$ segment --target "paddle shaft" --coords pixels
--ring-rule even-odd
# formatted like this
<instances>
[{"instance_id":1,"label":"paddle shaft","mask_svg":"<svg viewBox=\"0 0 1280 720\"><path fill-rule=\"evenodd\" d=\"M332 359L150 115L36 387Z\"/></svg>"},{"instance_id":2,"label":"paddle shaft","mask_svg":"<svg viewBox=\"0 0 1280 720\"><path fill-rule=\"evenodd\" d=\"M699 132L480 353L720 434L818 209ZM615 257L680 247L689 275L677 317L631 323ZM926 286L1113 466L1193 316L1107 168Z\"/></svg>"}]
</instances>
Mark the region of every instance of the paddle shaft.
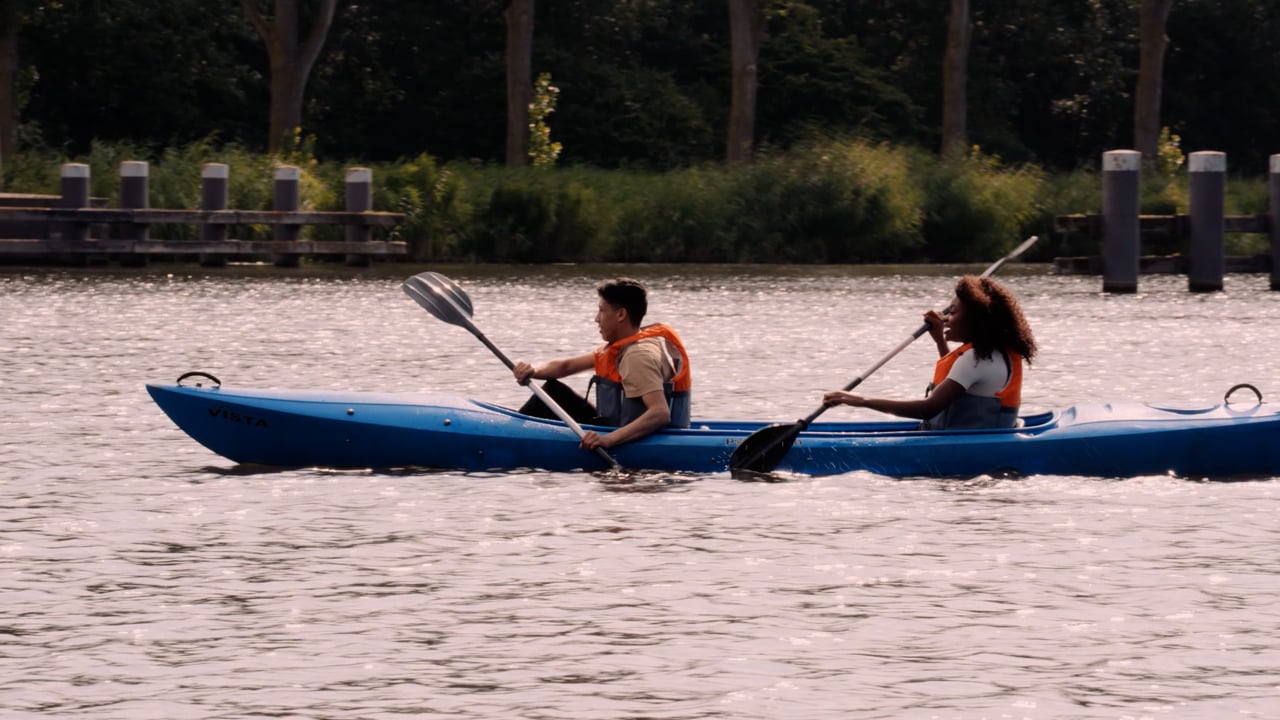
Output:
<instances>
[{"instance_id":1,"label":"paddle shaft","mask_svg":"<svg viewBox=\"0 0 1280 720\"><path fill-rule=\"evenodd\" d=\"M847 392L855 388L898 354L929 330L930 324L925 322L892 350L870 367L861 375L855 378L842 389ZM997 271L1009 260L1019 255L1038 240L1038 236L1031 236L1008 254L1000 258L986 269L979 277L988 277ZM818 417L832 406L825 404L800 421L801 430L805 429ZM950 314L950 306L942 311L944 315Z\"/></svg>"},{"instance_id":2,"label":"paddle shaft","mask_svg":"<svg viewBox=\"0 0 1280 720\"><path fill-rule=\"evenodd\" d=\"M824 404L809 415L793 424L780 426L769 426L754 433L741 443L730 459L730 469L771 470L802 431L808 428L810 424L833 405ZM929 330L929 323L925 322L908 337L864 372L855 378L842 389L847 392L856 387L922 335ZM1011 251L988 267L979 277L988 277L1000 269L1006 262L1019 256L1038 240L1038 236L1030 236ZM762 443L758 448L752 443L753 437ZM776 453L776 448L786 448ZM944 315L949 313L949 308L944 311Z\"/></svg>"},{"instance_id":3,"label":"paddle shaft","mask_svg":"<svg viewBox=\"0 0 1280 720\"><path fill-rule=\"evenodd\" d=\"M450 279L438 273L426 272L410 278L402 284L405 292L435 317L448 323L464 327L478 339L510 369L514 369L514 364L470 319L471 303L465 292ZM576 421L552 398L540 387L533 383L527 383L532 392L582 440L586 433ZM621 470L621 465L603 448L597 447L592 450L615 470Z\"/></svg>"},{"instance_id":4,"label":"paddle shaft","mask_svg":"<svg viewBox=\"0 0 1280 720\"><path fill-rule=\"evenodd\" d=\"M541 388L536 383L531 381L528 386L536 396L564 422L568 425L580 439L585 437L585 432L580 425ZM514 369L514 362L494 344L465 316L458 317L467 329L492 351L509 369ZM620 465L604 448L598 447L593 449L598 456L616 470L622 469Z\"/></svg>"},{"instance_id":5,"label":"paddle shaft","mask_svg":"<svg viewBox=\"0 0 1280 720\"><path fill-rule=\"evenodd\" d=\"M862 374L843 387L843 391L847 392L857 387L868 377L877 371L884 365L922 335L929 330L929 323L925 322L911 335L904 339L901 343L871 366ZM811 423L827 410L834 406L824 404L808 416L799 421L800 430L807 428Z\"/></svg>"}]
</instances>

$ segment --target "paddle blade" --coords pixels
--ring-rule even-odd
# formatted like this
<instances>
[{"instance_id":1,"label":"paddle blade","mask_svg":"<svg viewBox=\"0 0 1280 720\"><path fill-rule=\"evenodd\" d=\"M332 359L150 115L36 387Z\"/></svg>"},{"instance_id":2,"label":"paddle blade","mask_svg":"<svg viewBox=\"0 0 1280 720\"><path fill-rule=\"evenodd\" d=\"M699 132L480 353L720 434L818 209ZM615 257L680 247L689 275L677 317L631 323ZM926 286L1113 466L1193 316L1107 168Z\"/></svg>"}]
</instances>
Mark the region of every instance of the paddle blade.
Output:
<instances>
[{"instance_id":1,"label":"paddle blade","mask_svg":"<svg viewBox=\"0 0 1280 720\"><path fill-rule=\"evenodd\" d=\"M747 470L755 472L768 472L776 468L783 458L790 450L798 435L805 427L805 423L780 423L766 426L752 433L740 443L730 457L730 470Z\"/></svg>"},{"instance_id":2,"label":"paddle blade","mask_svg":"<svg viewBox=\"0 0 1280 720\"><path fill-rule=\"evenodd\" d=\"M406 279L402 284L402 288L406 294L435 317L449 323L466 327L470 325L469 320L473 313L471 300L464 290L446 276L433 272L424 272Z\"/></svg>"}]
</instances>

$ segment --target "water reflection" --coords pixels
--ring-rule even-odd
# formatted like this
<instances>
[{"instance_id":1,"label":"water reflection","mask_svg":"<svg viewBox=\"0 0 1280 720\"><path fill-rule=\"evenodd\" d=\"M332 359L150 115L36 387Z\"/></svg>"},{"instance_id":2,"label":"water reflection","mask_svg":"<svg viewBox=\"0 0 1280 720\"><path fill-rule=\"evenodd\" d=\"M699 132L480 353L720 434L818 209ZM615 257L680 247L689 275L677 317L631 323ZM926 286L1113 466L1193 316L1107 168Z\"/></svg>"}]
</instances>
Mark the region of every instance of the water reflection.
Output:
<instances>
[{"instance_id":1,"label":"water reflection","mask_svg":"<svg viewBox=\"0 0 1280 720\"><path fill-rule=\"evenodd\" d=\"M955 267L923 273L872 268L460 267L282 273L268 268L0 272L0 388L7 406L0 418L0 587L7 599L0 715L21 718L429 717L728 718L1075 717L1086 707L1116 716L1267 717L1275 701L1266 658L1280 650L1280 611L1274 602L1280 485L1275 478L1216 484L1158 476L1118 480L1050 476L899 481L868 474L742 482L725 474L460 473L419 468L355 471L237 467L190 441L151 404L142 385L201 368L234 385L387 391L445 390L518 407L528 393L470 334L429 317L398 290L405 275L435 268L464 283L488 334L514 357L544 359L593 346L594 281L624 272L655 283L653 317L675 323L694 355L698 416L788 421L810 410L918 325L921 311L948 298ZM1019 265L1001 272L1022 299L1042 346L1023 398L1032 407L1129 398L1191 404L1214 402L1236 382L1250 382L1272 398L1279 298L1263 276L1230 276L1226 293L1192 296L1181 277L1144 277L1137 296L1104 297L1097 278L1060 277ZM866 382L877 394L915 396L932 367L931 347L912 346ZM830 419L870 417L834 409Z\"/></svg>"}]
</instances>

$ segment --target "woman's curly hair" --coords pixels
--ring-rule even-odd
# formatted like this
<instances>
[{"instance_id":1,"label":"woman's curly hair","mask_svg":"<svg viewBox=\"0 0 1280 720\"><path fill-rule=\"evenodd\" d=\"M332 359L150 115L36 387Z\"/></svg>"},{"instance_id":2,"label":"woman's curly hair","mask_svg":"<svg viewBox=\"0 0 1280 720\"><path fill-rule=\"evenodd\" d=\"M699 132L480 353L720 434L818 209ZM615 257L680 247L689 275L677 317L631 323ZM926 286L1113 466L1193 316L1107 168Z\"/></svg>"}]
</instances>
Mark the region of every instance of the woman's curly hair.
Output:
<instances>
[{"instance_id":1,"label":"woman's curly hair","mask_svg":"<svg viewBox=\"0 0 1280 720\"><path fill-rule=\"evenodd\" d=\"M955 292L957 297L964 307L969 342L973 344L977 356L984 359L989 358L995 350L1013 350L1030 363L1036 352L1037 348L1033 335L1016 299L1008 290L989 277L963 276L957 283Z\"/></svg>"}]
</instances>

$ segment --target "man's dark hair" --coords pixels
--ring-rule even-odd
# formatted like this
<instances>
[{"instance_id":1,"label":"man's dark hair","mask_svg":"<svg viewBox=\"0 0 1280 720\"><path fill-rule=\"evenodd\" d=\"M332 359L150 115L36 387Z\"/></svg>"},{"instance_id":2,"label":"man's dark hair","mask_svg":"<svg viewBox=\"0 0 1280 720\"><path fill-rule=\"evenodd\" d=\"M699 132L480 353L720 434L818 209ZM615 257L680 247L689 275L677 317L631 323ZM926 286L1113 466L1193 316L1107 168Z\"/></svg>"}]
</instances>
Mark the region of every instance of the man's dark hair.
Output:
<instances>
[{"instance_id":1,"label":"man's dark hair","mask_svg":"<svg viewBox=\"0 0 1280 720\"><path fill-rule=\"evenodd\" d=\"M597 291L600 297L612 307L625 309L631 321L639 327L647 310L647 295L645 287L639 281L628 278L615 278L617 279L602 282L597 285Z\"/></svg>"}]
</instances>

